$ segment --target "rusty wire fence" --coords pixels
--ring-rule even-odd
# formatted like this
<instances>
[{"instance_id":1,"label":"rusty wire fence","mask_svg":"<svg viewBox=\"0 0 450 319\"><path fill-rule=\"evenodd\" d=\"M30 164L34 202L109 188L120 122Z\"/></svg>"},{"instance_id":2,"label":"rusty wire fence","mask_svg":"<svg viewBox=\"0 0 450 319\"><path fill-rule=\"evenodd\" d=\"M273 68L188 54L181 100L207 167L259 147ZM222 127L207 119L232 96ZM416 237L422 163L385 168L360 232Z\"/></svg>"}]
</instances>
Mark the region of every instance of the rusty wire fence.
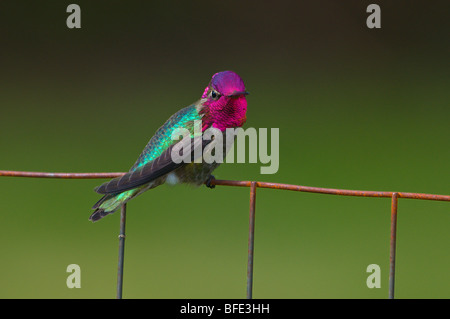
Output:
<instances>
[{"instance_id":1,"label":"rusty wire fence","mask_svg":"<svg viewBox=\"0 0 450 319\"><path fill-rule=\"evenodd\" d=\"M210 185L240 187L250 187L249 214L248 252L246 292L247 299L252 299L253 291L253 271L256 205L256 194L257 188L264 188L295 191L345 196L391 198L390 248L390 252L389 293L389 298L394 299L395 277L396 243L397 237L397 220L398 198L425 200L440 201L450 201L450 195L443 195L419 193L351 190L313 187L276 183L253 181L212 180ZM0 170L0 176L43 178L78 179L90 179L113 178L121 176L126 173L119 172L111 173L58 173L36 172L12 171L4 171ZM118 270L117 279L117 291L116 298L122 299L124 259L125 230L126 220L126 203L121 207L120 220Z\"/></svg>"}]
</instances>

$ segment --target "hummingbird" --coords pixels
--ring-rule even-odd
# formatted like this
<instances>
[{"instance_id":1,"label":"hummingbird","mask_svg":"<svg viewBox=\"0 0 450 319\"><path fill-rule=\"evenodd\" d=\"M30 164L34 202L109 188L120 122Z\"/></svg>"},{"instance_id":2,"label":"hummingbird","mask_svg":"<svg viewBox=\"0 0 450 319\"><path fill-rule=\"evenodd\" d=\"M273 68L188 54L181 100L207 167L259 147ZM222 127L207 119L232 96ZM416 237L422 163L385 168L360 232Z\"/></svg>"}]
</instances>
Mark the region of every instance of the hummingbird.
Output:
<instances>
[{"instance_id":1,"label":"hummingbird","mask_svg":"<svg viewBox=\"0 0 450 319\"><path fill-rule=\"evenodd\" d=\"M126 202L148 190L156 187L165 183L173 185L183 183L199 186L203 184L210 188L215 187L211 183L214 177L211 173L219 166L220 162L208 163L204 161L173 161L172 151L180 141L174 140L172 135L178 129L184 129L189 131L192 144L199 146L194 137L194 122L201 123L201 134L211 127L220 131L225 135L226 128L234 128L241 127L246 121L247 102L246 98L247 92L243 81L239 75L232 71L223 71L214 74L199 100L173 114L154 134L132 167L125 175L113 179L95 188L95 191L104 196L91 208L95 211L90 215L89 220L95 222L116 211ZM190 148L190 152L182 155L194 159L194 149ZM209 141L200 139L201 147L204 148Z\"/></svg>"}]
</instances>

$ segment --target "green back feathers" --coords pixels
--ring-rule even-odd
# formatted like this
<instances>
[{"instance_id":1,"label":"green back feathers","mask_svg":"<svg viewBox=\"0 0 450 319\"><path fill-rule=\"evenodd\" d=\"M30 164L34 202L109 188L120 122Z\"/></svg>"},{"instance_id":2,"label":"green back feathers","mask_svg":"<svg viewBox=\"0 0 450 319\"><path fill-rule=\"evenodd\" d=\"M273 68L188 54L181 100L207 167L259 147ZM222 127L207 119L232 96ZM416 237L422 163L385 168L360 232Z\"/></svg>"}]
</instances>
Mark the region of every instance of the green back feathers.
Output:
<instances>
[{"instance_id":1,"label":"green back feathers","mask_svg":"<svg viewBox=\"0 0 450 319\"><path fill-rule=\"evenodd\" d=\"M169 118L164 125L159 128L149 142L131 169L134 170L152 161L158 157L173 144L179 140L172 140L172 134L175 133L177 129L182 128L188 129L192 136L194 129L194 120L201 120L201 115L198 114L196 104L182 109Z\"/></svg>"}]
</instances>

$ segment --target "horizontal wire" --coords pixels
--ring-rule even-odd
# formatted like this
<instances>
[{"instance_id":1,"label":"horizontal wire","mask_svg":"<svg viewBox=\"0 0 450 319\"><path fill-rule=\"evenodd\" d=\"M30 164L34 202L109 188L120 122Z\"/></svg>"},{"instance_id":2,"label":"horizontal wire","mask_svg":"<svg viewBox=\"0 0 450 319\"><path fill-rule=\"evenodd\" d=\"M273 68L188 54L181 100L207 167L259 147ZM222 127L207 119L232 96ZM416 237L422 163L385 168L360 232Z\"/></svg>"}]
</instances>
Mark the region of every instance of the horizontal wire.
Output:
<instances>
[{"instance_id":1,"label":"horizontal wire","mask_svg":"<svg viewBox=\"0 0 450 319\"><path fill-rule=\"evenodd\" d=\"M326 194L346 196L371 197L380 197L391 198L394 193L397 193L399 198L420 199L442 201L450 201L450 195L443 195L419 193L397 192L366 191L356 190L336 189L304 186L287 184L264 182L256 182L256 186L260 188L264 188L288 190L294 191ZM250 187L252 182L250 181L242 181L220 180L213 180L210 184L217 185L245 187Z\"/></svg>"},{"instance_id":2,"label":"horizontal wire","mask_svg":"<svg viewBox=\"0 0 450 319\"><path fill-rule=\"evenodd\" d=\"M12 171L0 170L0 176L19 177L42 178L49 178L72 179L92 179L109 178L113 178L121 176L126 174L122 172L104 173L70 173L40 172L18 171Z\"/></svg>"},{"instance_id":3,"label":"horizontal wire","mask_svg":"<svg viewBox=\"0 0 450 319\"><path fill-rule=\"evenodd\" d=\"M450 201L450 195L444 195L420 193L400 192L370 191L353 190L326 188L304 186L278 183L264 182L256 181L256 187L263 188L289 190L294 191L316 193L328 194L346 196L371 197L378 197L391 198L394 193L398 193L398 198L403 198L429 200L442 201ZM113 178L126 174L122 172L100 173L69 173L47 172L10 171L0 170L0 176L20 177L43 178L77 179L90 179ZM251 187L252 181L217 180L211 180L211 185L217 185L243 187Z\"/></svg>"}]
</instances>

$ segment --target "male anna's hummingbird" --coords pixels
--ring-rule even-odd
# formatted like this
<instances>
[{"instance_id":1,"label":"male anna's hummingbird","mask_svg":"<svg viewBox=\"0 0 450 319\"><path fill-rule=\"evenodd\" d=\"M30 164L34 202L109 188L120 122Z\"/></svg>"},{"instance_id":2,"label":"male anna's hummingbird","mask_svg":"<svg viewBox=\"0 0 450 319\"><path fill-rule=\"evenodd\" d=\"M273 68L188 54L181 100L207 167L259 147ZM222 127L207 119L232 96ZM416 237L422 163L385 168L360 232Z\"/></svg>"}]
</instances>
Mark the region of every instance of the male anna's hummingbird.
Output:
<instances>
[{"instance_id":1,"label":"male anna's hummingbird","mask_svg":"<svg viewBox=\"0 0 450 319\"><path fill-rule=\"evenodd\" d=\"M210 163L193 161L189 163L174 161L171 156L172 150L178 142L172 139L172 134L178 129L187 129L193 138L194 130L194 122L201 121L201 133L210 128L215 128L224 133L227 128L241 127L245 123L247 106L245 85L239 75L231 71L223 71L213 75L200 100L189 106L180 110L169 118L163 126L159 128L150 140L137 160L128 173L103 184L95 189L97 193L105 194L93 207L94 211L89 219L94 222L115 211L131 199L147 190L158 186L166 182L171 184L184 183L199 185L206 183L208 187L212 177L211 173L221 163L217 162ZM194 154L183 154L187 156Z\"/></svg>"}]
</instances>

